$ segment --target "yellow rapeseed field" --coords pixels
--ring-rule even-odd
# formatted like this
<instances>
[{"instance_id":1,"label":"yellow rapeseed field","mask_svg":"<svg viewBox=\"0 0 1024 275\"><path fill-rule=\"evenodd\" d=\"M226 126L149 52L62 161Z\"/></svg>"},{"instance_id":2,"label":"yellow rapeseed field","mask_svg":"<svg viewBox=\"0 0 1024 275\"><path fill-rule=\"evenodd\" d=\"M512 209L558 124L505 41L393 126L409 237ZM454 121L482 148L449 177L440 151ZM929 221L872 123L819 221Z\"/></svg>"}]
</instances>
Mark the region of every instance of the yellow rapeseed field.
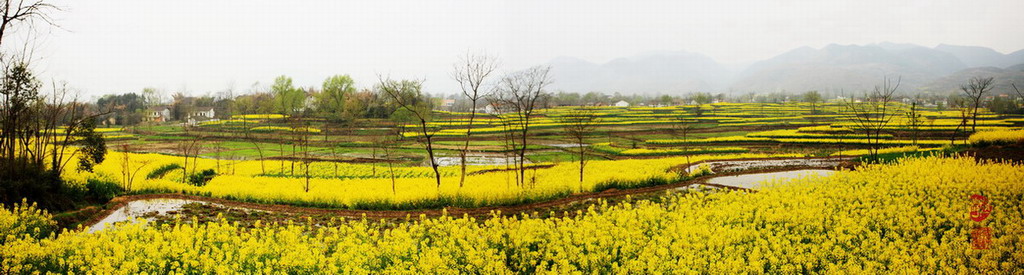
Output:
<instances>
[{"instance_id":1,"label":"yellow rapeseed field","mask_svg":"<svg viewBox=\"0 0 1024 275\"><path fill-rule=\"evenodd\" d=\"M979 144L1000 144L1019 143L1024 142L1024 130L1018 129L1001 129L1003 130L986 131L982 131L971 135L968 140L972 143Z\"/></svg>"},{"instance_id":2,"label":"yellow rapeseed field","mask_svg":"<svg viewBox=\"0 0 1024 275\"><path fill-rule=\"evenodd\" d=\"M566 218L500 217L485 219L447 217L417 220L393 225L356 220L320 226L283 224L259 225L251 229L224 222L159 225L126 225L92 234L82 231L66 232L56 237L11 239L0 247L1 272L13 274L39 272L113 274L158 273L433 273L476 273L499 274L526 273L603 273L626 274L653 273L693 273L730 274L734 273L959 274L1015 274L1024 268L1024 207L1024 167L1002 163L979 162L971 158L930 158L906 159L896 164L872 165L838 173L827 178L813 177L768 186L757 193L730 191L673 195L660 203L641 201L613 206L601 205ZM970 195L983 194L995 206L990 217L980 223L970 220ZM992 228L990 249L972 250L971 231L978 227Z\"/></svg>"},{"instance_id":3,"label":"yellow rapeseed field","mask_svg":"<svg viewBox=\"0 0 1024 275\"><path fill-rule=\"evenodd\" d=\"M526 174L528 187L516 186L515 173L500 171L468 175L464 187L458 187L458 167L447 167L442 170L442 185L438 188L429 167L396 167L396 177L393 190L389 169L382 164L373 169L370 164L339 164L340 174L350 178L332 178L334 164L315 162L310 165L311 175L318 176L309 179L310 191L305 191L304 165L296 161L294 176L260 176L263 168L259 161L220 161L220 173L204 186L195 186L180 182L182 173L178 170L161 178L146 179L146 174L163 165L184 162L182 157L154 154L141 154L129 153L129 170L133 171L143 167L134 177L131 192L178 192L247 201L348 208L368 204L417 204L422 201L459 199L461 206L503 205L548 199L582 191L592 191L600 185L613 182L631 185L653 180L672 181L679 178L678 173L669 171L671 167L685 165L688 161L685 157L605 161L590 161L586 166L584 183L578 181L578 164L571 162L555 163L552 167L528 170ZM123 152L111 152L106 161L96 166L94 174L69 168L64 178L83 184L90 178L125 184ZM688 160L695 163L702 160L781 157L800 157L793 154L778 155L756 154L693 155ZM263 164L268 170L268 174L284 174L281 165L290 173L292 162L267 161ZM218 162L211 159L199 159L195 171L215 168ZM483 166L472 170L500 169L506 166Z\"/></svg>"}]
</instances>

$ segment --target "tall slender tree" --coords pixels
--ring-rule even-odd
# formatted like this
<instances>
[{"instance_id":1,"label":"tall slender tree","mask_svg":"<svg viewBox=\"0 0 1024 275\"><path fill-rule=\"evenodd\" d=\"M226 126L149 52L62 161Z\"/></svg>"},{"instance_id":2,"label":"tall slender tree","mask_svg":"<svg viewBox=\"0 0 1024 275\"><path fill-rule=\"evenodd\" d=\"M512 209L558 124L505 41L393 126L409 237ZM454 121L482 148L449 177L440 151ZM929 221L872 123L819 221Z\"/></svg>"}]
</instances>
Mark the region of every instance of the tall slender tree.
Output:
<instances>
[{"instance_id":1,"label":"tall slender tree","mask_svg":"<svg viewBox=\"0 0 1024 275\"><path fill-rule=\"evenodd\" d=\"M511 130L514 139L519 139L515 149L516 155L516 167L518 171L518 179L520 187L533 187L527 185L525 174L526 166L525 166L529 132L536 109L546 95L545 88L551 83L550 66L539 66L508 74L501 79L494 93L492 102L499 104L500 108L510 114Z\"/></svg>"},{"instance_id":2,"label":"tall slender tree","mask_svg":"<svg viewBox=\"0 0 1024 275\"><path fill-rule=\"evenodd\" d=\"M453 79L458 82L463 93L470 102L469 116L466 127L465 141L459 153L461 171L459 185L460 189L464 184L466 175L467 157L478 101L485 95L481 92L487 78L492 74L497 67L497 63L496 58L480 54L472 54L468 53L460 61L454 65L452 76Z\"/></svg>"},{"instance_id":3,"label":"tall slender tree","mask_svg":"<svg viewBox=\"0 0 1024 275\"><path fill-rule=\"evenodd\" d=\"M850 112L849 119L854 123L854 127L865 134L870 145L869 154L871 158L877 160L879 147L880 149L882 131L886 128L896 114L892 103L893 97L901 82L901 78L892 79L885 77L882 84L875 86L872 92L866 95L864 102L849 101L848 105Z\"/></svg>"},{"instance_id":4,"label":"tall slender tree","mask_svg":"<svg viewBox=\"0 0 1024 275\"><path fill-rule=\"evenodd\" d=\"M566 133L575 143L571 148L575 149L575 152L578 157L579 165L579 172L580 192L583 188L584 174L586 162L586 153L590 147L584 141L592 132L597 121L597 117L594 111L581 106L581 107L570 110L558 119Z\"/></svg>"},{"instance_id":5,"label":"tall slender tree","mask_svg":"<svg viewBox=\"0 0 1024 275\"><path fill-rule=\"evenodd\" d=\"M422 80L407 80L397 81L385 78L381 76L377 87L381 92L387 95L392 102L398 106L400 110L406 111L414 117L419 126L419 139L424 144L429 162L429 164L434 173L438 191L440 191L441 182L441 178L439 170L439 165L435 156L433 145L433 137L435 132L428 123L431 119L431 108L428 101L424 97L422 93Z\"/></svg>"},{"instance_id":6,"label":"tall slender tree","mask_svg":"<svg viewBox=\"0 0 1024 275\"><path fill-rule=\"evenodd\" d=\"M985 78L979 77L974 77L969 80L968 83L961 85L961 89L971 105L971 118L972 122L971 131L975 132L976 130L978 113L984 94L992 88L994 78L992 77Z\"/></svg>"},{"instance_id":7,"label":"tall slender tree","mask_svg":"<svg viewBox=\"0 0 1024 275\"><path fill-rule=\"evenodd\" d=\"M811 91L804 93L803 97L804 101L809 103L811 106L812 111L811 112L812 115L817 114L816 104L822 100L820 93L817 91Z\"/></svg>"},{"instance_id":8,"label":"tall slender tree","mask_svg":"<svg viewBox=\"0 0 1024 275\"><path fill-rule=\"evenodd\" d=\"M913 145L917 146L918 140L920 126L924 123L924 118L917 106L917 102L912 102L911 107L905 114L907 118L906 125L911 132Z\"/></svg>"}]
</instances>

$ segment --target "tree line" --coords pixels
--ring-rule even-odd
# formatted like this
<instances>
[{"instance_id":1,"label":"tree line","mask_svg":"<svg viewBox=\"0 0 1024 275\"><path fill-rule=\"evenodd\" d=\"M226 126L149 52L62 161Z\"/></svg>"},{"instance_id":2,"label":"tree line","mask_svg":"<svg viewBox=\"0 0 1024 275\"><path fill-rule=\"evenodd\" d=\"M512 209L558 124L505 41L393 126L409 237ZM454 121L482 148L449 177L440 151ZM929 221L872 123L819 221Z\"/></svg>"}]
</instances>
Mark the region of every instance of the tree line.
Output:
<instances>
[{"instance_id":1,"label":"tree line","mask_svg":"<svg viewBox=\"0 0 1024 275\"><path fill-rule=\"evenodd\" d=\"M41 1L15 1L5 0L0 5L0 49L5 49L0 56L0 133L0 203L7 204L26 199L39 203L42 207L52 209L71 209L89 197L98 197L95 191L105 188L73 185L66 184L61 177L62 172L76 162L77 169L91 170L94 165L103 161L106 156L106 146L101 134L94 131L96 118L106 113L90 108L78 100L77 94L68 88L66 83L51 83L48 88L36 75L31 66L32 61L31 50L16 45L8 47L4 39L15 30L23 29L39 22L52 24L48 13L59 10L57 6Z\"/></svg>"}]
</instances>

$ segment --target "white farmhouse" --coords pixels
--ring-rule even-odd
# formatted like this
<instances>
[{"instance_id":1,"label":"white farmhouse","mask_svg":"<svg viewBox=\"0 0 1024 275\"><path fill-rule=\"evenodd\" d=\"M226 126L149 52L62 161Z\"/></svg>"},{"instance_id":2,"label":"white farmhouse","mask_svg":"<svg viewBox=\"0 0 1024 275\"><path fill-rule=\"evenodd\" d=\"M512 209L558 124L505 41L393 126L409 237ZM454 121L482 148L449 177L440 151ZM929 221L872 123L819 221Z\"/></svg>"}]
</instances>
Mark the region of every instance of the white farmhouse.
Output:
<instances>
[{"instance_id":1,"label":"white farmhouse","mask_svg":"<svg viewBox=\"0 0 1024 275\"><path fill-rule=\"evenodd\" d=\"M210 119L215 117L215 112L213 107L198 107L193 111L189 113L189 118L198 120L201 119Z\"/></svg>"},{"instance_id":2,"label":"white farmhouse","mask_svg":"<svg viewBox=\"0 0 1024 275\"><path fill-rule=\"evenodd\" d=\"M147 110L146 120L152 122L165 122L171 120L171 109L167 106L157 106Z\"/></svg>"},{"instance_id":3,"label":"white farmhouse","mask_svg":"<svg viewBox=\"0 0 1024 275\"><path fill-rule=\"evenodd\" d=\"M615 107L629 107L630 105L631 104L623 100L615 103L614 104Z\"/></svg>"}]
</instances>

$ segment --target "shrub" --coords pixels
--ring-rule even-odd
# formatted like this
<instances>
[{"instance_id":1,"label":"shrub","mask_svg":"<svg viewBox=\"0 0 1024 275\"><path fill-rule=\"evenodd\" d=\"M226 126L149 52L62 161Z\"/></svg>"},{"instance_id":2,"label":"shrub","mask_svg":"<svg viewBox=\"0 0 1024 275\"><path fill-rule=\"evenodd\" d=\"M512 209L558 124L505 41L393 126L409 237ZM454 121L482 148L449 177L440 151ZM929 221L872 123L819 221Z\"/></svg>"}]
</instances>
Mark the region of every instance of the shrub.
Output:
<instances>
[{"instance_id":1,"label":"shrub","mask_svg":"<svg viewBox=\"0 0 1024 275\"><path fill-rule=\"evenodd\" d=\"M113 198L123 193L124 189L119 185L117 183L95 179L88 179L86 186L87 189L86 194L88 196L103 201L108 201Z\"/></svg>"},{"instance_id":2,"label":"shrub","mask_svg":"<svg viewBox=\"0 0 1024 275\"><path fill-rule=\"evenodd\" d=\"M216 177L216 172L212 169L207 169L198 173L190 175L187 182L192 185L197 186L205 186L215 175Z\"/></svg>"},{"instance_id":3,"label":"shrub","mask_svg":"<svg viewBox=\"0 0 1024 275\"><path fill-rule=\"evenodd\" d=\"M685 180L685 178L669 179L661 177L650 177L650 178L631 180L619 180L619 179L596 183L592 190L594 192L600 192L612 189L626 189L641 188L645 187L669 184L676 181Z\"/></svg>"},{"instance_id":4,"label":"shrub","mask_svg":"<svg viewBox=\"0 0 1024 275\"><path fill-rule=\"evenodd\" d=\"M701 176L708 175L712 174L710 167L707 163L703 163L698 166L698 169L695 170L690 172L690 177L693 178L699 177Z\"/></svg>"},{"instance_id":5,"label":"shrub","mask_svg":"<svg viewBox=\"0 0 1024 275\"><path fill-rule=\"evenodd\" d=\"M155 169L147 175L146 179L151 179L160 178L164 176L167 172L177 169L181 169L182 167L177 163L170 163Z\"/></svg>"}]
</instances>

